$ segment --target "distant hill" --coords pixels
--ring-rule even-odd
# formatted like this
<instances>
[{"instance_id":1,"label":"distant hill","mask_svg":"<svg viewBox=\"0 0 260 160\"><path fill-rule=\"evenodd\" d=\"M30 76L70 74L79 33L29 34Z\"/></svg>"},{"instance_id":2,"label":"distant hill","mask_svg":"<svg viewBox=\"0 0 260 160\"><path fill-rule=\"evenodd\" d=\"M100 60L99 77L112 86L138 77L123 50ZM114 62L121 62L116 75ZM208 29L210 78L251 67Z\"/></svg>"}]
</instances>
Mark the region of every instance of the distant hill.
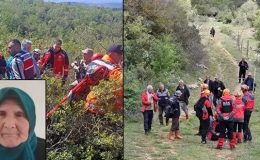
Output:
<instances>
[{"instance_id":1,"label":"distant hill","mask_svg":"<svg viewBox=\"0 0 260 160\"><path fill-rule=\"evenodd\" d=\"M123 5L122 4L122 0L94 0L96 1L90 0L43 0L46 2L62 3L64 4L75 5L92 6L108 8L118 9L122 9Z\"/></svg>"}]
</instances>

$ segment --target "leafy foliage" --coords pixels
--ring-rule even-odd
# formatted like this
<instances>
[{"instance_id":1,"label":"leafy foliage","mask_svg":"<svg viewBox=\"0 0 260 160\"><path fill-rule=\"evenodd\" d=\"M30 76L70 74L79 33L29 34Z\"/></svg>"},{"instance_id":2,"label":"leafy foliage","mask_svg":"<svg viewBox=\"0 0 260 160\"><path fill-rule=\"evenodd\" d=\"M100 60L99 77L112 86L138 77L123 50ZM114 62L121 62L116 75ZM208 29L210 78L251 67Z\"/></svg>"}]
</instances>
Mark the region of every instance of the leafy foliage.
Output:
<instances>
[{"instance_id":1,"label":"leafy foliage","mask_svg":"<svg viewBox=\"0 0 260 160\"><path fill-rule=\"evenodd\" d=\"M124 95L125 113L126 117L132 117L140 112L140 94L146 85L160 82L169 82L171 79L193 65L206 59L205 53L200 42L200 37L197 29L189 24L189 19L194 13L190 12L191 8L190 0L180 1L159 1L151 0L147 1L143 0L139 1L135 0L126 0L125 5L124 20L125 18L124 30L125 54L126 52L125 59L124 83L125 89Z\"/></svg>"},{"instance_id":2,"label":"leafy foliage","mask_svg":"<svg viewBox=\"0 0 260 160\"><path fill-rule=\"evenodd\" d=\"M79 102L73 102L69 104L65 104L58 110L54 114L51 119L47 119L47 147L48 159L52 160L57 159L102 159L122 159L123 155L123 122L121 113L108 112L103 115L96 115L85 111L83 107L86 102L83 100ZM47 110L50 110L62 97L67 89L62 88L60 85L60 79L45 77L48 82L47 85L47 92L53 94L47 94ZM115 83L108 81L102 81L100 85L93 87L93 90L98 94L105 93L99 100L103 108L111 108L111 103L109 103L113 94L114 96L113 88L111 88L111 83Z\"/></svg>"},{"instance_id":3,"label":"leafy foliage","mask_svg":"<svg viewBox=\"0 0 260 160\"><path fill-rule=\"evenodd\" d=\"M53 38L58 37L63 40L63 47L70 53L69 58L73 58L77 56L81 50L87 47L92 48L96 51L104 53L110 44L122 42L122 11L114 11L111 9L92 7L68 5L64 4L46 3L41 0L31 1L33 0L11 0L9 1L1 1L0 4L1 8L0 13L0 40L1 38L0 47L1 51L5 50L6 44L10 39L15 38L21 39L26 38L33 41L33 48L45 49L49 47Z\"/></svg>"},{"instance_id":4,"label":"leafy foliage","mask_svg":"<svg viewBox=\"0 0 260 160\"><path fill-rule=\"evenodd\" d=\"M1 0L0 5L0 50L4 51L9 40L16 38L21 40L26 38L33 41L33 48L47 49L51 43L53 38L58 37L63 40L63 47L69 54L70 61L75 57L86 47L92 48L97 52L106 52L106 49L113 43L122 43L122 11L115 11L111 9L101 8L50 3L46 3L41 0ZM111 102L114 96L114 88L119 86L109 81L100 82L100 86L96 86L92 88L98 95L102 95L100 102L101 106L109 110L105 115L96 115L86 112L83 107L85 104L85 96L81 101L63 105L51 118L47 120L47 137L46 142L48 159L52 160L83 159L123 159L123 128L122 113L112 113L109 109L114 107ZM61 84L61 79L52 75L47 70L42 79L47 79L47 93L46 110L48 111L64 97L68 92L70 88L67 84L63 86ZM5 56L8 57L7 52Z\"/></svg>"}]
</instances>

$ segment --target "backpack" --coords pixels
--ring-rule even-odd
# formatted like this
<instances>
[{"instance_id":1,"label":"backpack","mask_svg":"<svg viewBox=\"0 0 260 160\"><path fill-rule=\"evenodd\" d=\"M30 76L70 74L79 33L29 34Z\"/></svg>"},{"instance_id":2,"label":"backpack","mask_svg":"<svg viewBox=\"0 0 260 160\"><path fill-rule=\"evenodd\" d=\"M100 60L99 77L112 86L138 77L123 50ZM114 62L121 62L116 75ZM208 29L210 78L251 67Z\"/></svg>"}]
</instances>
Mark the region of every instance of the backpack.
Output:
<instances>
[{"instance_id":1,"label":"backpack","mask_svg":"<svg viewBox=\"0 0 260 160\"><path fill-rule=\"evenodd\" d=\"M196 112L196 116L199 118L202 117L203 113L203 109L205 101L209 99L205 97L201 97L196 103L194 106L194 111Z\"/></svg>"},{"instance_id":2,"label":"backpack","mask_svg":"<svg viewBox=\"0 0 260 160\"><path fill-rule=\"evenodd\" d=\"M21 73L24 72L24 75L26 80L30 79L34 79L34 67L33 62L32 55L28 52L21 51L20 53L16 54L14 58L15 58L15 62L17 66L18 71L20 75L21 78ZM21 71L19 68L18 64L17 59L19 59L23 62L24 66L24 71Z\"/></svg>"},{"instance_id":3,"label":"backpack","mask_svg":"<svg viewBox=\"0 0 260 160\"><path fill-rule=\"evenodd\" d=\"M172 97L168 100L168 104L165 109L165 117L168 118L172 118L174 115L178 110L174 105L178 104L177 98L173 97Z\"/></svg>"}]
</instances>

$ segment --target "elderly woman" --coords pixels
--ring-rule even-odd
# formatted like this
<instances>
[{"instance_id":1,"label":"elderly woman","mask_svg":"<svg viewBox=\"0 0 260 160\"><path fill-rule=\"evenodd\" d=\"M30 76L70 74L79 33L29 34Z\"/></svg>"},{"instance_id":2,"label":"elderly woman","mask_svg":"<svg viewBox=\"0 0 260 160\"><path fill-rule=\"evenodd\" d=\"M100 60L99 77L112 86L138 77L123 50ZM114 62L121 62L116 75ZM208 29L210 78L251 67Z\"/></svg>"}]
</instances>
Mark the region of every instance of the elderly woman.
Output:
<instances>
[{"instance_id":1,"label":"elderly woman","mask_svg":"<svg viewBox=\"0 0 260 160\"><path fill-rule=\"evenodd\" d=\"M157 103L159 99L156 94L156 93L153 92L153 87L150 85L148 85L146 91L143 92L141 96L142 105L141 112L143 112L144 120L144 125L145 135L148 135L149 132L151 132L151 128L153 116L153 112L157 112Z\"/></svg>"},{"instance_id":2,"label":"elderly woman","mask_svg":"<svg viewBox=\"0 0 260 160\"><path fill-rule=\"evenodd\" d=\"M21 90L17 88L8 87L0 89L0 155L1 159L8 160L38 160L45 159L45 151L44 153L45 147L44 140L37 138L34 131L36 120L35 110L35 106L33 101L28 94Z\"/></svg>"}]
</instances>

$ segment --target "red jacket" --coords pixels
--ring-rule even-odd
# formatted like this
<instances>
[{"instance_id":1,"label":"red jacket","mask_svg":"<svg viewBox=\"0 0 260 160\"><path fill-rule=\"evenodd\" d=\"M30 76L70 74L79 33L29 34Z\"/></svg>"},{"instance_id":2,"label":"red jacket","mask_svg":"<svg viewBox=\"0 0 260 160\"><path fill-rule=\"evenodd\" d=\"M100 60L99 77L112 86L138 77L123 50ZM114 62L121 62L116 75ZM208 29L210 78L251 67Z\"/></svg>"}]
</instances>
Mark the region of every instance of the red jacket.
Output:
<instances>
[{"instance_id":1,"label":"red jacket","mask_svg":"<svg viewBox=\"0 0 260 160\"><path fill-rule=\"evenodd\" d=\"M44 54L40 62L40 66L41 70L44 70L46 66L48 66L53 70L53 74L56 75L63 76L67 77L68 76L69 60L66 52L63 50L62 49L56 53L51 49L49 51Z\"/></svg>"},{"instance_id":2,"label":"red jacket","mask_svg":"<svg viewBox=\"0 0 260 160\"><path fill-rule=\"evenodd\" d=\"M234 122L244 122L244 115L245 105L243 101L241 100L243 99L238 99L237 97L234 101L233 106L234 110L233 108L234 114Z\"/></svg>"},{"instance_id":3,"label":"red jacket","mask_svg":"<svg viewBox=\"0 0 260 160\"><path fill-rule=\"evenodd\" d=\"M148 106L152 105L151 104L148 100L148 98L147 91L144 91L141 96L142 103L141 112L144 112ZM157 105L156 101L157 103L159 99L156 94L157 93L152 93L153 101L154 99L153 108L154 112L157 112L157 107L158 109Z\"/></svg>"},{"instance_id":4,"label":"red jacket","mask_svg":"<svg viewBox=\"0 0 260 160\"><path fill-rule=\"evenodd\" d=\"M253 111L254 107L254 98L255 100L254 94L253 96L250 92L246 91L243 96L242 98L242 102L243 101L245 105L245 109L248 110L249 110Z\"/></svg>"},{"instance_id":5,"label":"red jacket","mask_svg":"<svg viewBox=\"0 0 260 160\"><path fill-rule=\"evenodd\" d=\"M234 112L233 101L231 96L222 96L220 99L220 101L218 105L217 106L217 113L220 121L233 121L234 119Z\"/></svg>"}]
</instances>

